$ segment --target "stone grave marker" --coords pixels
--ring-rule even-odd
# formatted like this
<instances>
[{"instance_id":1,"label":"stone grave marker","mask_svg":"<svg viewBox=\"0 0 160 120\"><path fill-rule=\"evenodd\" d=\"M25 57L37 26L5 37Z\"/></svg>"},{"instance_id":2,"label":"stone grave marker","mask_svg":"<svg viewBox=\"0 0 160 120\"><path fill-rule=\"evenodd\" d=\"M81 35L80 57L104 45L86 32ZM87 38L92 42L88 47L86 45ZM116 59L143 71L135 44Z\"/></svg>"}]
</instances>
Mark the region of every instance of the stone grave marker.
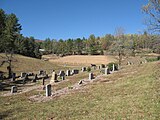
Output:
<instances>
[{"instance_id":1,"label":"stone grave marker","mask_svg":"<svg viewBox=\"0 0 160 120\"><path fill-rule=\"evenodd\" d=\"M70 76L71 75L71 71L69 70L66 71L66 76Z\"/></svg>"},{"instance_id":2,"label":"stone grave marker","mask_svg":"<svg viewBox=\"0 0 160 120\"><path fill-rule=\"evenodd\" d=\"M25 77L27 73L23 72L21 74L21 78L24 78Z\"/></svg>"},{"instance_id":3,"label":"stone grave marker","mask_svg":"<svg viewBox=\"0 0 160 120\"><path fill-rule=\"evenodd\" d=\"M51 96L51 84L47 84L49 85L46 85L46 94L47 98L49 96Z\"/></svg>"},{"instance_id":4,"label":"stone grave marker","mask_svg":"<svg viewBox=\"0 0 160 120\"><path fill-rule=\"evenodd\" d=\"M45 78L42 78L42 85L45 85Z\"/></svg>"},{"instance_id":5,"label":"stone grave marker","mask_svg":"<svg viewBox=\"0 0 160 120\"><path fill-rule=\"evenodd\" d=\"M93 73L89 73L89 80L95 79L94 78Z\"/></svg>"},{"instance_id":6,"label":"stone grave marker","mask_svg":"<svg viewBox=\"0 0 160 120\"><path fill-rule=\"evenodd\" d=\"M99 64L98 69L101 69L101 66Z\"/></svg>"},{"instance_id":7,"label":"stone grave marker","mask_svg":"<svg viewBox=\"0 0 160 120\"><path fill-rule=\"evenodd\" d=\"M35 74L31 72L30 72L26 74L28 74L28 76L33 76Z\"/></svg>"},{"instance_id":8,"label":"stone grave marker","mask_svg":"<svg viewBox=\"0 0 160 120\"><path fill-rule=\"evenodd\" d=\"M12 86L11 89L11 93L16 93L17 91L17 86Z\"/></svg>"},{"instance_id":9,"label":"stone grave marker","mask_svg":"<svg viewBox=\"0 0 160 120\"><path fill-rule=\"evenodd\" d=\"M65 72L64 71L60 71L59 74L60 78L61 77L65 75Z\"/></svg>"},{"instance_id":10,"label":"stone grave marker","mask_svg":"<svg viewBox=\"0 0 160 120\"><path fill-rule=\"evenodd\" d=\"M38 75L43 75L44 71L42 70L41 69L38 73Z\"/></svg>"},{"instance_id":11,"label":"stone grave marker","mask_svg":"<svg viewBox=\"0 0 160 120\"><path fill-rule=\"evenodd\" d=\"M72 74L78 74L79 72L79 70L75 69L73 69L72 72Z\"/></svg>"},{"instance_id":12,"label":"stone grave marker","mask_svg":"<svg viewBox=\"0 0 160 120\"><path fill-rule=\"evenodd\" d=\"M65 80L65 75L61 77L63 79L61 80Z\"/></svg>"},{"instance_id":13,"label":"stone grave marker","mask_svg":"<svg viewBox=\"0 0 160 120\"><path fill-rule=\"evenodd\" d=\"M105 68L105 75L109 74L109 69L107 68Z\"/></svg>"},{"instance_id":14,"label":"stone grave marker","mask_svg":"<svg viewBox=\"0 0 160 120\"><path fill-rule=\"evenodd\" d=\"M15 81L16 77L16 73L12 73L12 76L11 81Z\"/></svg>"},{"instance_id":15,"label":"stone grave marker","mask_svg":"<svg viewBox=\"0 0 160 120\"><path fill-rule=\"evenodd\" d=\"M86 71L86 67L82 67L82 72Z\"/></svg>"},{"instance_id":16,"label":"stone grave marker","mask_svg":"<svg viewBox=\"0 0 160 120\"><path fill-rule=\"evenodd\" d=\"M81 79L78 84L79 85L81 85L83 82Z\"/></svg>"},{"instance_id":17,"label":"stone grave marker","mask_svg":"<svg viewBox=\"0 0 160 120\"><path fill-rule=\"evenodd\" d=\"M38 78L36 73L35 76L33 78L33 82L36 82Z\"/></svg>"},{"instance_id":18,"label":"stone grave marker","mask_svg":"<svg viewBox=\"0 0 160 120\"><path fill-rule=\"evenodd\" d=\"M115 65L113 63L112 68L112 72L116 71L115 70Z\"/></svg>"},{"instance_id":19,"label":"stone grave marker","mask_svg":"<svg viewBox=\"0 0 160 120\"><path fill-rule=\"evenodd\" d=\"M102 64L100 65L100 69L105 68L105 66L106 65Z\"/></svg>"},{"instance_id":20,"label":"stone grave marker","mask_svg":"<svg viewBox=\"0 0 160 120\"><path fill-rule=\"evenodd\" d=\"M51 82L58 82L57 78L57 74L54 72L52 73Z\"/></svg>"}]
</instances>

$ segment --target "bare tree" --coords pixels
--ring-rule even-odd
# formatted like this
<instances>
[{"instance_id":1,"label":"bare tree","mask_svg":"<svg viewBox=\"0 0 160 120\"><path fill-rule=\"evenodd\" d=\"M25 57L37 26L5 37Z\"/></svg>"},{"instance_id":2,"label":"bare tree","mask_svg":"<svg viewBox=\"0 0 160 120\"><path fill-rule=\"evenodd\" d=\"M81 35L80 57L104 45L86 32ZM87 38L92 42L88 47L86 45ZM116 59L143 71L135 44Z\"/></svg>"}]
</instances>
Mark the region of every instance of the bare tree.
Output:
<instances>
[{"instance_id":1,"label":"bare tree","mask_svg":"<svg viewBox=\"0 0 160 120\"><path fill-rule=\"evenodd\" d=\"M144 5L142 8L143 12L149 15L149 18L146 22L148 26L149 30L151 30L155 32L160 32L160 0L149 0L148 4Z\"/></svg>"},{"instance_id":2,"label":"bare tree","mask_svg":"<svg viewBox=\"0 0 160 120\"><path fill-rule=\"evenodd\" d=\"M119 65L121 65L123 54L124 56L124 39L125 41L124 36L124 28L120 27L117 27L115 30L115 36L116 40L115 45L115 51L119 53L118 54Z\"/></svg>"}]
</instances>

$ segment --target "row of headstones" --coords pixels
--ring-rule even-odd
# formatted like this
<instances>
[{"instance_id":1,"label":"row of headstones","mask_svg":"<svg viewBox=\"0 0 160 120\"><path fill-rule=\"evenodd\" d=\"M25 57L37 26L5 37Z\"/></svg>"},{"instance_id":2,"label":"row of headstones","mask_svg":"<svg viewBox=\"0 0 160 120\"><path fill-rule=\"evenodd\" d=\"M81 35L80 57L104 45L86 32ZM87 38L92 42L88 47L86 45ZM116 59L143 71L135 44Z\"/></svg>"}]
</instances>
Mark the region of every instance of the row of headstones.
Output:
<instances>
[{"instance_id":1,"label":"row of headstones","mask_svg":"<svg viewBox=\"0 0 160 120\"><path fill-rule=\"evenodd\" d=\"M76 69L72 70L67 70L66 72L62 71L60 71L57 75L55 71L52 72L51 81L52 82L53 81L54 82L58 82L58 76L63 80L65 80L65 76L71 76L75 74L78 74L79 72L79 70ZM82 72L86 71L86 68L84 67L82 67Z\"/></svg>"},{"instance_id":2,"label":"row of headstones","mask_svg":"<svg viewBox=\"0 0 160 120\"><path fill-rule=\"evenodd\" d=\"M39 75L41 75L45 76L46 74L46 72L40 71L39 70L39 74L37 75L38 74L33 75L35 74L30 74L23 72L22 72L20 77L23 78L23 83L25 83L25 82L28 78L28 76L34 76L33 78L33 82L37 82L36 81L38 78L38 75ZM60 71L59 73L57 76L57 73L56 75L54 71L52 74L52 78L50 78L54 80L57 81L57 79L58 75L62 78L63 81L65 79L65 75L64 71ZM73 71L67 70L66 72L66 76L70 76L74 74L78 74L79 72L79 70L71 70ZM12 86L11 89L11 93L16 93L17 91L17 86ZM14 72L11 79L14 79L11 81L15 81L16 76L16 72L15 74ZM45 78L44 76L42 79L42 83L44 86L45 80L46 76Z\"/></svg>"},{"instance_id":3,"label":"row of headstones","mask_svg":"<svg viewBox=\"0 0 160 120\"><path fill-rule=\"evenodd\" d=\"M40 70L38 74L35 74L31 72L28 73L22 72L20 76L16 76L16 73L12 73L12 76L10 80L13 81L15 81L17 77L19 77L23 79L23 81L24 81L28 80L29 76L33 76L33 82L37 82L35 81L39 78L37 77L40 76L43 78L43 77L47 78L48 76L48 74L46 74L46 71Z\"/></svg>"},{"instance_id":4,"label":"row of headstones","mask_svg":"<svg viewBox=\"0 0 160 120\"><path fill-rule=\"evenodd\" d=\"M51 96L52 92L51 88L51 84L47 84L45 88L46 88L46 94L47 98L49 96ZM89 73L89 80L95 79L94 78L94 77L93 73Z\"/></svg>"},{"instance_id":5,"label":"row of headstones","mask_svg":"<svg viewBox=\"0 0 160 120\"><path fill-rule=\"evenodd\" d=\"M17 86L12 86L11 89L11 93L16 93L17 91ZM43 78L42 80L42 84L44 87L45 83L45 78Z\"/></svg>"},{"instance_id":6,"label":"row of headstones","mask_svg":"<svg viewBox=\"0 0 160 120\"><path fill-rule=\"evenodd\" d=\"M46 96L51 96L51 84L47 84L49 85L46 85L45 89L46 87ZM57 82L57 75L54 71L52 74L52 76L51 80L54 80L54 82ZM16 93L17 91L17 86L12 86L11 89L11 93ZM89 73L89 80L95 79L94 78L94 74L93 73ZM110 72L107 66L105 69L105 75L109 74ZM78 70L73 70L71 71L72 75L74 74L78 74ZM66 75L65 74L64 71L60 71L59 75L62 76ZM68 76L70 76L71 75L68 69L66 72L67 77ZM113 64L112 73L115 69L115 65ZM82 70L82 71L86 71L83 69L87 69L83 67ZM44 86L45 79L43 79L43 84Z\"/></svg>"},{"instance_id":7,"label":"row of headstones","mask_svg":"<svg viewBox=\"0 0 160 120\"><path fill-rule=\"evenodd\" d=\"M48 85L47 84L45 88L46 88L46 96L51 96L51 84L48 84ZM11 93L16 93L17 92L17 86L13 86L11 87ZM94 79L94 76L93 73L89 73L89 80L91 80ZM55 72L52 73L52 77L54 77L54 81L58 79L56 77L58 76L56 74ZM74 74L78 74L78 71L77 70L73 70L71 71L72 72L72 74L74 73ZM66 71L67 74L66 74L67 76L70 76L71 75L70 73L69 70ZM64 71L62 72L61 70L59 74L62 76L62 75L66 75L64 74ZM107 68L105 69L105 74L108 74L108 69ZM85 68L83 66L82 71L86 71L84 70ZM44 79L43 79L43 86L45 81L44 81ZM84 69L83 68L84 68Z\"/></svg>"},{"instance_id":8,"label":"row of headstones","mask_svg":"<svg viewBox=\"0 0 160 120\"><path fill-rule=\"evenodd\" d=\"M142 64L147 63L147 60L143 61L140 61L139 64ZM128 60L127 65L133 65L134 63L130 61L129 62Z\"/></svg>"},{"instance_id":9,"label":"row of headstones","mask_svg":"<svg viewBox=\"0 0 160 120\"><path fill-rule=\"evenodd\" d=\"M47 98L49 96L51 96L51 84L47 84L49 85L46 85L46 94ZM93 80L94 78L94 74L93 73L89 73L89 80ZM107 68L105 68L105 74L106 76L109 72L109 69ZM116 70L115 69L115 67L113 63L113 67L112 71ZM52 75L54 76L56 75L54 71ZM82 81L80 81L79 84L82 84ZM53 74L54 74L55 75L53 75Z\"/></svg>"}]
</instances>

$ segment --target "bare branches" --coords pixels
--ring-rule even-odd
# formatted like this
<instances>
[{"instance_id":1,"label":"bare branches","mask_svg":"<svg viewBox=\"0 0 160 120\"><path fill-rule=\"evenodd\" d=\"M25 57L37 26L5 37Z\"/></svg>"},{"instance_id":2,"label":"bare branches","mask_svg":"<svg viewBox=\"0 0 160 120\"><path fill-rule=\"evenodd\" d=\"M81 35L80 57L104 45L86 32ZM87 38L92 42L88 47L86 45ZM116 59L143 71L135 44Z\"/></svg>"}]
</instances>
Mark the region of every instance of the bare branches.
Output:
<instances>
[{"instance_id":1,"label":"bare branches","mask_svg":"<svg viewBox=\"0 0 160 120\"><path fill-rule=\"evenodd\" d=\"M143 6L142 10L151 17L150 18L150 20L149 18L147 24L149 29L150 30L151 30L155 32L160 32L160 0L149 0L149 3L147 5Z\"/></svg>"}]
</instances>

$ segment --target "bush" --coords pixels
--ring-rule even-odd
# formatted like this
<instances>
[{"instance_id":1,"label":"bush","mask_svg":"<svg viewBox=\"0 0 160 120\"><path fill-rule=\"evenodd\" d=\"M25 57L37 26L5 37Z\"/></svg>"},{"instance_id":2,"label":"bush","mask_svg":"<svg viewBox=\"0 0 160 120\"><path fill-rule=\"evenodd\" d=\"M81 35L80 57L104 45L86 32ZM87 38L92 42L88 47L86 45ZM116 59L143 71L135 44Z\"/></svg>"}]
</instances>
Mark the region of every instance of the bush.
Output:
<instances>
[{"instance_id":1,"label":"bush","mask_svg":"<svg viewBox=\"0 0 160 120\"><path fill-rule=\"evenodd\" d=\"M114 62L110 63L107 65L109 70L112 71L113 69L113 64L115 65L115 70L118 70L118 64L117 63L113 63Z\"/></svg>"},{"instance_id":2,"label":"bush","mask_svg":"<svg viewBox=\"0 0 160 120\"><path fill-rule=\"evenodd\" d=\"M90 72L91 71L91 67L87 67L87 72Z\"/></svg>"},{"instance_id":3,"label":"bush","mask_svg":"<svg viewBox=\"0 0 160 120\"><path fill-rule=\"evenodd\" d=\"M156 57L146 58L147 62L151 62L160 60L160 56Z\"/></svg>"}]
</instances>

